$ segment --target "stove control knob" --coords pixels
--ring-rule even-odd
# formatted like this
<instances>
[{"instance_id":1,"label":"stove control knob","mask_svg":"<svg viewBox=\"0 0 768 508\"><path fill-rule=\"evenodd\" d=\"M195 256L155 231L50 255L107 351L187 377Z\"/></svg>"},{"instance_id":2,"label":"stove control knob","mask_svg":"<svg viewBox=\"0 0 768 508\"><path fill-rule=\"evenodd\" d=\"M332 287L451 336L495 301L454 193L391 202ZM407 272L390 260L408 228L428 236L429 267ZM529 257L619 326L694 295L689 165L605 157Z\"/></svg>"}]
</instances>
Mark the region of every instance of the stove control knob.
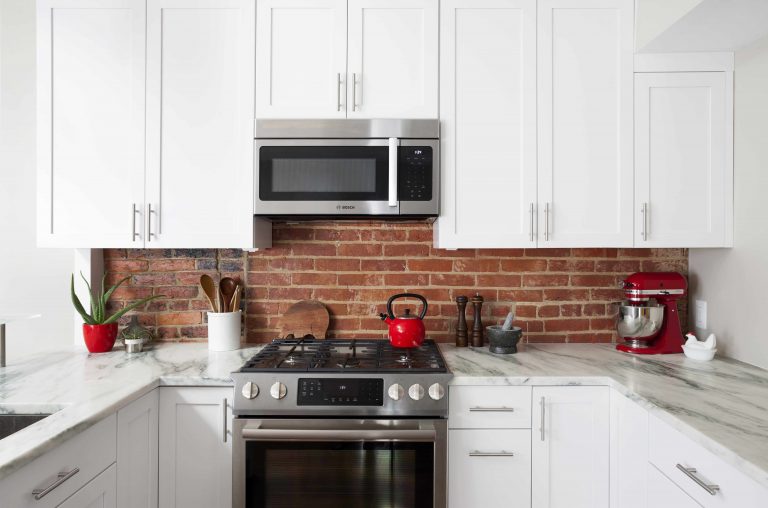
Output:
<instances>
[{"instance_id":1,"label":"stove control knob","mask_svg":"<svg viewBox=\"0 0 768 508\"><path fill-rule=\"evenodd\" d=\"M399 384L395 383L390 386L388 390L388 394L391 399L396 401L402 399L405 393L403 387Z\"/></svg>"},{"instance_id":2,"label":"stove control knob","mask_svg":"<svg viewBox=\"0 0 768 508\"><path fill-rule=\"evenodd\" d=\"M408 392L411 399L418 401L424 398L425 392L424 388L419 384L414 384L409 388Z\"/></svg>"},{"instance_id":3,"label":"stove control knob","mask_svg":"<svg viewBox=\"0 0 768 508\"><path fill-rule=\"evenodd\" d=\"M270 392L271 396L275 399L282 399L286 396L287 390L286 386L280 382L276 382L270 387Z\"/></svg>"},{"instance_id":4,"label":"stove control knob","mask_svg":"<svg viewBox=\"0 0 768 508\"><path fill-rule=\"evenodd\" d=\"M445 391L443 387L438 383L434 383L429 387L428 392L430 398L437 401L442 399L445 395Z\"/></svg>"},{"instance_id":5,"label":"stove control knob","mask_svg":"<svg viewBox=\"0 0 768 508\"><path fill-rule=\"evenodd\" d=\"M259 394L259 388L254 382L248 382L243 385L241 393L244 397L248 399L252 399L256 398Z\"/></svg>"}]
</instances>

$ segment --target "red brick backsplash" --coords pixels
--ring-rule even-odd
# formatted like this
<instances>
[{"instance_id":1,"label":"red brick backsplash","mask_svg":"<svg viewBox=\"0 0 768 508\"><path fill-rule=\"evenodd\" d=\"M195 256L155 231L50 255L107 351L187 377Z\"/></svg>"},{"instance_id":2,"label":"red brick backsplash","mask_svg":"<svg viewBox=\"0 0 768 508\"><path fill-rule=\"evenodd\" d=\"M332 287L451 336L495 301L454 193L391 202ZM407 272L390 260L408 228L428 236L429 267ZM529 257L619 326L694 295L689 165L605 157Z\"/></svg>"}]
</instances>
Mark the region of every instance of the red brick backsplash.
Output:
<instances>
[{"instance_id":1,"label":"red brick backsplash","mask_svg":"<svg viewBox=\"0 0 768 508\"><path fill-rule=\"evenodd\" d=\"M516 324L522 327L528 342L615 342L612 302L621 298L618 282L631 272L673 270L688 275L688 253L686 249L471 249L451 251L432 248L432 225L422 223L332 222L327 223L274 224L274 248L250 253L235 249L107 250L104 255L110 282L129 275L131 279L114 294L112 306L117 308L132 300L158 293L167 297L147 304L139 313L141 323L154 328L161 340L205 340L207 332L204 316L209 304L199 286L200 274L207 273L216 279L225 276L238 277L245 285L244 311L245 335L248 342L263 342L278 336L280 317L291 304L302 299L316 299L325 303L331 314L329 337L386 337L386 327L376 315L384 311L387 297L398 292L417 292L428 298L429 308L425 321L429 336L440 341L453 341L457 316L456 296L480 294L485 298L482 315L484 325L502 322L512 303L516 303ZM473 316L469 305L466 311L470 328ZM408 301L406 305L415 309L417 301ZM684 301L681 310L684 324L686 306Z\"/></svg>"}]
</instances>

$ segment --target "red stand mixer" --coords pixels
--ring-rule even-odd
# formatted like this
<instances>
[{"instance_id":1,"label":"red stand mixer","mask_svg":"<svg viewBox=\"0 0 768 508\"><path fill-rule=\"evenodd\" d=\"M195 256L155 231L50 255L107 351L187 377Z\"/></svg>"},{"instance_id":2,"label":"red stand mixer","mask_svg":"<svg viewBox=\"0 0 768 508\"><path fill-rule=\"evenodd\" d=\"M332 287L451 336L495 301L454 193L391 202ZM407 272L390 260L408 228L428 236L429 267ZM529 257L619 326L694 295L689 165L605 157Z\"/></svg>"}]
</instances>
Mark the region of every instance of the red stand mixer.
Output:
<instances>
[{"instance_id":1,"label":"red stand mixer","mask_svg":"<svg viewBox=\"0 0 768 508\"><path fill-rule=\"evenodd\" d=\"M677 301L687 295L687 281L681 274L674 272L637 272L628 277L620 284L627 300L620 303L617 321L617 333L625 342L616 346L616 350L638 354L661 354L682 353L683 338L677 306Z\"/></svg>"}]
</instances>

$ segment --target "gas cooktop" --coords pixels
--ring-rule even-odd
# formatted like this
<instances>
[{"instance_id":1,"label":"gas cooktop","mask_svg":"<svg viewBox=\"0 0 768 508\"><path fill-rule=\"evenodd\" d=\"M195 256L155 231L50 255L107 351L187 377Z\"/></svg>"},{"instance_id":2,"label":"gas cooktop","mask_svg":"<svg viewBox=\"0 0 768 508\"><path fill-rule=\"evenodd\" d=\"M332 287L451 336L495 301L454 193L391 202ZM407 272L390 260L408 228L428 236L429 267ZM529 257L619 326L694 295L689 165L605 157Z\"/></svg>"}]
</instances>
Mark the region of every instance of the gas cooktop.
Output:
<instances>
[{"instance_id":1,"label":"gas cooktop","mask_svg":"<svg viewBox=\"0 0 768 508\"><path fill-rule=\"evenodd\" d=\"M421 347L405 349L392 347L388 340L329 339L325 340L307 339L276 339L248 361L238 372L245 373L270 372L281 370L347 373L386 373L394 371L420 373L444 373L448 370L437 346L433 340L425 340Z\"/></svg>"}]
</instances>

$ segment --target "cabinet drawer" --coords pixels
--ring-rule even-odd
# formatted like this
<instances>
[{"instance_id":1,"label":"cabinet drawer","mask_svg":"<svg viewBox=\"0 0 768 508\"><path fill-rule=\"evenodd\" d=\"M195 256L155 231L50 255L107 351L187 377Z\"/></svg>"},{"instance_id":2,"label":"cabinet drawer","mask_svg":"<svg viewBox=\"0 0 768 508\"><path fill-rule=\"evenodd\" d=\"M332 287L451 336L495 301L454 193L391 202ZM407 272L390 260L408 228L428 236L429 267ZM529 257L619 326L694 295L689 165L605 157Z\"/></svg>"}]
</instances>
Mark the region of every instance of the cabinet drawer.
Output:
<instances>
[{"instance_id":1,"label":"cabinet drawer","mask_svg":"<svg viewBox=\"0 0 768 508\"><path fill-rule=\"evenodd\" d=\"M729 507L738 508L763 507L768 506L768 491L760 485L681 433L654 417L649 418L649 461L700 504L707 508L716 508ZM707 485L716 485L720 488L710 493L702 486L697 483L694 477ZM691 477L679 468L694 468L696 472L690 472Z\"/></svg>"},{"instance_id":2,"label":"cabinet drawer","mask_svg":"<svg viewBox=\"0 0 768 508\"><path fill-rule=\"evenodd\" d=\"M491 386L451 386L449 393L449 428L531 428L531 387Z\"/></svg>"},{"instance_id":3,"label":"cabinet drawer","mask_svg":"<svg viewBox=\"0 0 768 508\"><path fill-rule=\"evenodd\" d=\"M116 416L112 415L65 442L44 455L36 459L0 482L0 497L2 506L17 508L47 508L57 506L104 470L116 460ZM74 471L76 467L80 470L39 500L35 500L32 491L38 489L45 489L56 482L58 473Z\"/></svg>"},{"instance_id":4,"label":"cabinet drawer","mask_svg":"<svg viewBox=\"0 0 768 508\"><path fill-rule=\"evenodd\" d=\"M448 464L449 470L449 508L529 508L531 500L531 431L522 429L484 430L461 430L449 430L448 436L449 446Z\"/></svg>"}]
</instances>

